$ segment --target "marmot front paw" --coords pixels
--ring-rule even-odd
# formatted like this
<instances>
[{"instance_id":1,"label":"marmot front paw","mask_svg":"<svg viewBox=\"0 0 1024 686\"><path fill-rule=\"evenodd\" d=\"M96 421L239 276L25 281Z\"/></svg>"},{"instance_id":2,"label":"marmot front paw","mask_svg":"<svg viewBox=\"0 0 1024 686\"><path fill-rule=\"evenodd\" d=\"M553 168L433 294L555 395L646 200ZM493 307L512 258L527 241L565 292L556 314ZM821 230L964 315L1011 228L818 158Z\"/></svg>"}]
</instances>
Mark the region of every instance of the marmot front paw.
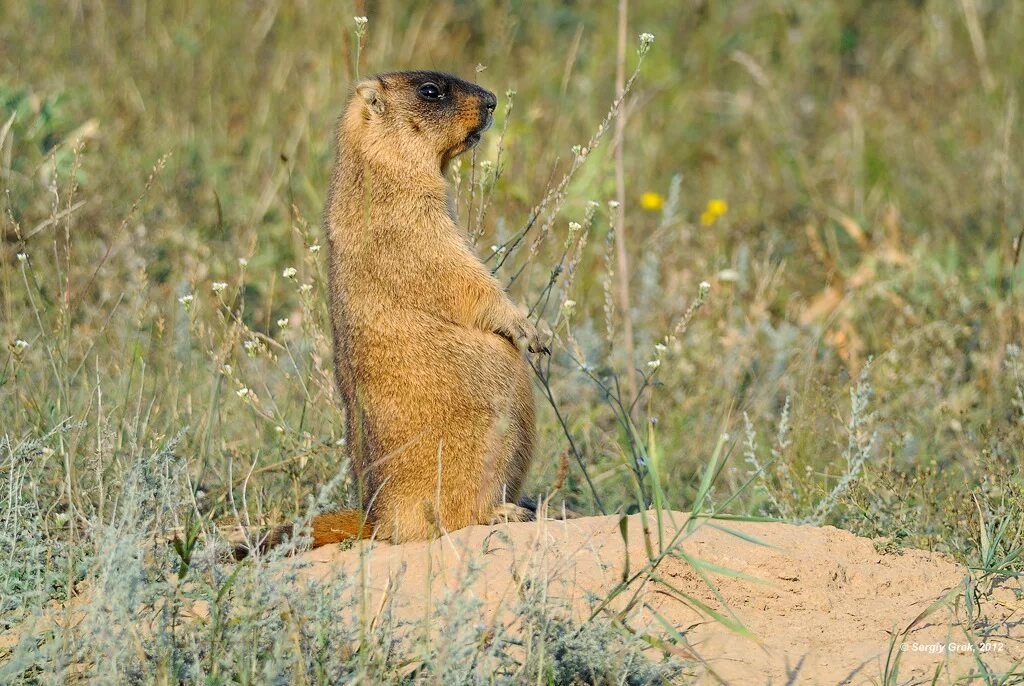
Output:
<instances>
[{"instance_id":1,"label":"marmot front paw","mask_svg":"<svg viewBox=\"0 0 1024 686\"><path fill-rule=\"evenodd\" d=\"M527 350L533 353L539 353L550 354L547 343L549 336L543 331L536 326L533 322L526 318L522 318L514 324L514 329L512 333L511 338L516 345L520 350Z\"/></svg>"}]
</instances>

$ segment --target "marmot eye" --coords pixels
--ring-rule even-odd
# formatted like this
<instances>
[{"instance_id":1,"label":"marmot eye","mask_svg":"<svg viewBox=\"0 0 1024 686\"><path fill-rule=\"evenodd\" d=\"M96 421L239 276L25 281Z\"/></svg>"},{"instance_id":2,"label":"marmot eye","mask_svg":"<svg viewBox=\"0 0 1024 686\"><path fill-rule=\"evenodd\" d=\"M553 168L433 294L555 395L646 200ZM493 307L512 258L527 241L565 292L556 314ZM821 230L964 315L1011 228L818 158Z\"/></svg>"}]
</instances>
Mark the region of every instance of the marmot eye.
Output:
<instances>
[{"instance_id":1,"label":"marmot eye","mask_svg":"<svg viewBox=\"0 0 1024 686\"><path fill-rule=\"evenodd\" d=\"M439 100L444 96L439 86L433 83L429 82L419 86L418 91L419 95L425 99L433 101L435 100Z\"/></svg>"}]
</instances>

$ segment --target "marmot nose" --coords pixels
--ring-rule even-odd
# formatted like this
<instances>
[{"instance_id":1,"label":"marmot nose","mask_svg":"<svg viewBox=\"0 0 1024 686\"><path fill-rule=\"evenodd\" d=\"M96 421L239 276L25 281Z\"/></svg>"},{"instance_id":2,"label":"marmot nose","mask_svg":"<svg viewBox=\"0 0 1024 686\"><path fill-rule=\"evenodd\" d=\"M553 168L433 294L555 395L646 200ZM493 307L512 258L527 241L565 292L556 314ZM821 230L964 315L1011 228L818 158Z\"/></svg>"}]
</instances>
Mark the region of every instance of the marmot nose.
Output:
<instances>
[{"instance_id":1,"label":"marmot nose","mask_svg":"<svg viewBox=\"0 0 1024 686\"><path fill-rule=\"evenodd\" d=\"M493 113L496 107L497 103L496 97L493 93L487 92L483 97L483 103L488 112Z\"/></svg>"}]
</instances>

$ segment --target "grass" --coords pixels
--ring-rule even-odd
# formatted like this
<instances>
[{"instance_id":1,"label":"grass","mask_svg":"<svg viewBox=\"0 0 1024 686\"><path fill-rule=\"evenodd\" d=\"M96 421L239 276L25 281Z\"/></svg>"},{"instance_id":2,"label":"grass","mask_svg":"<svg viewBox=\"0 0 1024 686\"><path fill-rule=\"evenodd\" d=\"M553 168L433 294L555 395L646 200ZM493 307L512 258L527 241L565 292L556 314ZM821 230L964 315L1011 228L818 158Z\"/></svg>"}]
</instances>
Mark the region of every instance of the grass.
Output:
<instances>
[{"instance_id":1,"label":"grass","mask_svg":"<svg viewBox=\"0 0 1024 686\"><path fill-rule=\"evenodd\" d=\"M331 162L331 128L356 74L408 67L447 68L503 94L496 130L455 171L461 221L489 264L556 334L554 355L537 363L540 446L528 488L580 512L637 512L652 504L832 524L882 540L889 549L910 546L949 553L978 574L1020 574L1024 566L1024 373L1020 259L1024 214L1021 159L1024 7L1010 2L631 3L628 35L655 34L642 59L631 41L624 75L638 72L620 109L616 102L617 9L609 3L379 3L180 3L151 0L120 6L99 2L8 3L0 30L0 444L2 621L9 627L93 586L158 622L152 636L120 635L98 607L83 630L8 654L3 681L58 681L80 661L91 679L258 681L294 676L466 681L491 673L569 684L561 671L584 643L609 680L615 669L597 658L610 645L639 657L637 643L601 615L584 635L538 615L527 655L495 652L473 663L478 636L462 637L458 656L369 648L328 655L325 646L354 643L369 629L330 621L330 600L307 592L291 610L306 623L258 614L280 591L252 569L191 562L220 526L276 522L355 502L357 488L341 457L343 426L332 378L319 221ZM203 634L191 633L177 619L189 593L217 608ZM608 128L623 115L622 205ZM177 549L153 546L153 531L188 532ZM86 659L98 644L113 652L105 665ZM622 258L627 259L629 305L622 305ZM194 585L166 579L168 564ZM395 627L375 625L385 646Z\"/></svg>"}]
</instances>

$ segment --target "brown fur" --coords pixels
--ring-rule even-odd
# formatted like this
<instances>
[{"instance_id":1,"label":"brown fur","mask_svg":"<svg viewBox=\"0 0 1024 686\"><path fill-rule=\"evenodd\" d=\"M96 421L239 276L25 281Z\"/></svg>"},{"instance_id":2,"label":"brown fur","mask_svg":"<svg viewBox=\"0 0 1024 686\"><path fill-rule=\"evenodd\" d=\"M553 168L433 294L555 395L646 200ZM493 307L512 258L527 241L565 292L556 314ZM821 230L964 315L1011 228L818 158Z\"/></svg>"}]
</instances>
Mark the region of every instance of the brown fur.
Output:
<instances>
[{"instance_id":1,"label":"brown fur","mask_svg":"<svg viewBox=\"0 0 1024 686\"><path fill-rule=\"evenodd\" d=\"M496 100L488 91L448 75L428 71L382 74L359 83L337 128L337 156L324 216L329 246L329 287L336 375L345 410L347 446L362 488L363 510L321 515L312 521L314 546L372 534L395 543L428 538L473 524L528 519L531 513L515 504L534 451L534 409L530 375L523 351L546 352L535 328L478 258L452 216L444 173L451 159L471 148L489 125ZM429 81L445 93L439 101L425 100L417 90ZM279 528L272 539L291 532Z\"/></svg>"}]
</instances>

